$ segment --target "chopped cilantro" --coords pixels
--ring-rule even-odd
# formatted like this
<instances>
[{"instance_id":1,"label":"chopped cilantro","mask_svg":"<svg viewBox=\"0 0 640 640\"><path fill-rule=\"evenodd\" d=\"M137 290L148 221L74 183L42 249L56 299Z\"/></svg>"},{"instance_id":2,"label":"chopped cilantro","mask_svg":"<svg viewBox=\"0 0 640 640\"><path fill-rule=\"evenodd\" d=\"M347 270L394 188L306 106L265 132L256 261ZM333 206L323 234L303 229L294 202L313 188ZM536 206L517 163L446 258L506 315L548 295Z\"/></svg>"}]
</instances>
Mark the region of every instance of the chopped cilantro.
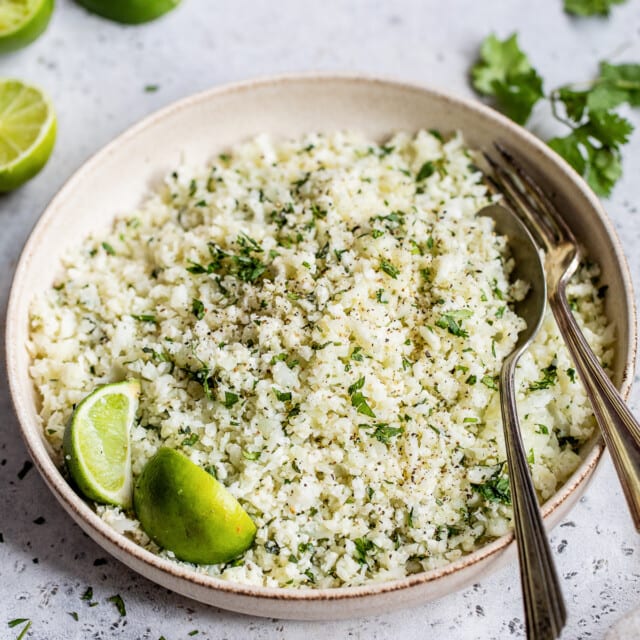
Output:
<instances>
[{"instance_id":1,"label":"chopped cilantro","mask_svg":"<svg viewBox=\"0 0 640 640\"><path fill-rule=\"evenodd\" d=\"M490 389L495 390L499 389L498 388L496 379L492 376L486 375L482 377L481 382L483 384Z\"/></svg>"},{"instance_id":2,"label":"chopped cilantro","mask_svg":"<svg viewBox=\"0 0 640 640\"><path fill-rule=\"evenodd\" d=\"M107 600L115 605L121 617L126 616L126 609L125 604L122 598L118 593L108 598Z\"/></svg>"},{"instance_id":3,"label":"chopped cilantro","mask_svg":"<svg viewBox=\"0 0 640 640\"><path fill-rule=\"evenodd\" d=\"M182 444L184 446L192 446L198 442L199 438L199 437L197 433L190 433L183 439Z\"/></svg>"},{"instance_id":4,"label":"chopped cilantro","mask_svg":"<svg viewBox=\"0 0 640 640\"><path fill-rule=\"evenodd\" d=\"M511 493L508 478L502 474L502 469L504 465L500 465L496 472L490 478L484 482L479 484L473 484L474 489L488 502L494 502L506 504L511 504Z\"/></svg>"},{"instance_id":5,"label":"chopped cilantro","mask_svg":"<svg viewBox=\"0 0 640 640\"><path fill-rule=\"evenodd\" d=\"M261 452L257 451L258 452L253 452L247 451L243 449L242 452L242 456L246 459L250 461L255 461L259 459L261 454Z\"/></svg>"},{"instance_id":6,"label":"chopped cilantro","mask_svg":"<svg viewBox=\"0 0 640 640\"><path fill-rule=\"evenodd\" d=\"M576 373L575 369L571 368L568 368L566 371L567 375L570 379L572 383L575 383L576 379Z\"/></svg>"},{"instance_id":7,"label":"chopped cilantro","mask_svg":"<svg viewBox=\"0 0 640 640\"><path fill-rule=\"evenodd\" d=\"M432 175L435 171L435 167L434 163L430 161L426 161L421 167L416 177L416 181L420 182L426 179Z\"/></svg>"},{"instance_id":8,"label":"chopped cilantro","mask_svg":"<svg viewBox=\"0 0 640 640\"><path fill-rule=\"evenodd\" d=\"M274 387L273 386L273 390L278 400L282 402L286 402L291 401L292 397L292 393L290 392L284 392L280 391Z\"/></svg>"},{"instance_id":9,"label":"chopped cilantro","mask_svg":"<svg viewBox=\"0 0 640 640\"><path fill-rule=\"evenodd\" d=\"M539 380L530 384L528 388L531 391L547 389L556 384L558 375L557 372L557 367L553 363L541 370L542 375Z\"/></svg>"},{"instance_id":10,"label":"chopped cilantro","mask_svg":"<svg viewBox=\"0 0 640 640\"><path fill-rule=\"evenodd\" d=\"M447 312L441 315L440 319L435 322L436 326L448 330L448 332L455 336L465 338L469 336L468 332L461 327L460 322L463 319L470 318L473 314L473 312L469 310L464 309L462 310L458 310Z\"/></svg>"},{"instance_id":11,"label":"chopped cilantro","mask_svg":"<svg viewBox=\"0 0 640 640\"><path fill-rule=\"evenodd\" d=\"M232 408L240 399L238 395L232 392L226 391L225 392L224 406L227 408Z\"/></svg>"},{"instance_id":12,"label":"chopped cilantro","mask_svg":"<svg viewBox=\"0 0 640 640\"><path fill-rule=\"evenodd\" d=\"M157 324L157 320L154 314L131 314L131 317L139 321Z\"/></svg>"},{"instance_id":13,"label":"chopped cilantro","mask_svg":"<svg viewBox=\"0 0 640 640\"><path fill-rule=\"evenodd\" d=\"M402 427L392 427L385 423L377 423L372 425L364 424L357 425L362 429L374 429L369 435L384 444L389 444L391 438L402 434L404 430Z\"/></svg>"},{"instance_id":14,"label":"chopped cilantro","mask_svg":"<svg viewBox=\"0 0 640 640\"><path fill-rule=\"evenodd\" d=\"M536 433L548 435L546 434L549 434L549 430L547 426L543 424L542 424L537 423L536 426L537 428Z\"/></svg>"},{"instance_id":15,"label":"chopped cilantro","mask_svg":"<svg viewBox=\"0 0 640 640\"><path fill-rule=\"evenodd\" d=\"M380 263L380 268L388 275L393 279L397 279L398 274L400 273L399 269L390 262L384 259L382 259Z\"/></svg>"},{"instance_id":16,"label":"chopped cilantro","mask_svg":"<svg viewBox=\"0 0 640 640\"><path fill-rule=\"evenodd\" d=\"M355 559L361 564L367 564L367 555L371 553L375 548L375 546L373 542L365 537L360 537L362 538L357 538L353 541L355 546Z\"/></svg>"},{"instance_id":17,"label":"chopped cilantro","mask_svg":"<svg viewBox=\"0 0 640 640\"><path fill-rule=\"evenodd\" d=\"M362 347L358 346L356 346L353 350L350 357L351 360L362 362L364 358L364 354L362 352Z\"/></svg>"},{"instance_id":18,"label":"chopped cilantro","mask_svg":"<svg viewBox=\"0 0 640 640\"><path fill-rule=\"evenodd\" d=\"M106 242L102 242L101 245L107 254L112 256L116 255L116 253L114 249L110 244Z\"/></svg>"},{"instance_id":19,"label":"chopped cilantro","mask_svg":"<svg viewBox=\"0 0 640 640\"><path fill-rule=\"evenodd\" d=\"M192 312L198 320L203 320L205 313L205 309L204 305L201 300L194 298L192 301Z\"/></svg>"}]
</instances>

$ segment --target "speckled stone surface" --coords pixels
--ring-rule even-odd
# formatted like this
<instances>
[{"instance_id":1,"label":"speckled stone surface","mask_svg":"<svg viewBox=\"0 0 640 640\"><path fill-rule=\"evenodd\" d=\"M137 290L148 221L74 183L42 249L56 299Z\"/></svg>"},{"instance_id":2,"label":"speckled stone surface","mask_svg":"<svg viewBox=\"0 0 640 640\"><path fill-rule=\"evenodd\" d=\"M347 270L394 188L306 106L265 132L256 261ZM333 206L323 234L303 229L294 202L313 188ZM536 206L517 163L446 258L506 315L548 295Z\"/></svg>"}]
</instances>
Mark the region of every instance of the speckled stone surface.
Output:
<instances>
[{"instance_id":1,"label":"speckled stone surface","mask_svg":"<svg viewBox=\"0 0 640 640\"><path fill-rule=\"evenodd\" d=\"M60 0L48 32L28 49L0 58L0 77L14 76L40 84L50 92L59 113L59 137L53 157L42 174L22 189L0 199L0 313L3 323L9 286L22 245L47 202L67 178L89 156L126 127L156 109L186 95L225 82L288 71L317 70L360 71L416 81L470 97L466 74L482 38L492 31L503 37L517 29L523 46L547 82L547 87L592 76L600 59L640 61L640 3L634 0L615 8L610 19L571 19L561 12L561 0L396 0L392 3L371 0L310 2L246 0L227 1L183 0L183 6L164 19L143 27L122 27L89 15L70 0ZM23 625L8 628L9 620L28 617L33 623L26 637L41 640L100 638L185 639L404 638L490 639L524 637L517 567L512 565L468 589L412 610L364 619L326 623L303 623L245 617L201 605L154 585L111 558L79 530L54 499L30 464L11 407L3 365L0 361L0 622L0 638L15 639ZM570 614L564 639L604 638L615 623L640 604L640 544L627 512L608 456L581 501L551 536ZM635 283L640 287L640 216L638 209L640 162L640 134L636 134L625 152L625 176L606 205L626 249ZM553 129L545 106L536 111L531 128L544 136ZM123 618L109 597L120 594L127 608ZM632 407L640 409L640 384L631 395ZM92 601L81 599L89 586L93 589ZM640 126L639 110L629 116Z\"/></svg>"}]
</instances>

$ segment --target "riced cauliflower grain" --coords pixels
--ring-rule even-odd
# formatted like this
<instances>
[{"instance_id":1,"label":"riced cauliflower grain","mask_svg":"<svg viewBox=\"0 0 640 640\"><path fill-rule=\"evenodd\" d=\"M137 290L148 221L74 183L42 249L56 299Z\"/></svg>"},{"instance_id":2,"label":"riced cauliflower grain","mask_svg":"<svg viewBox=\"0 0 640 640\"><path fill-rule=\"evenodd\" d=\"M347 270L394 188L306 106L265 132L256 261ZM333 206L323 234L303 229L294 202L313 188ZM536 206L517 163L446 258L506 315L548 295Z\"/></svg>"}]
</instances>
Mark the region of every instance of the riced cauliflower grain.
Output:
<instances>
[{"instance_id":1,"label":"riced cauliflower grain","mask_svg":"<svg viewBox=\"0 0 640 640\"><path fill-rule=\"evenodd\" d=\"M61 462L62 436L74 405L100 384L138 377L142 384L139 418L132 432L133 471L136 476L161 445L179 449L223 483L248 511L258 528L254 546L235 562L196 569L235 582L284 587L334 587L394 579L447 564L509 530L511 511L497 387L498 370L524 325L510 304L526 295L527 283L508 281L512 266L506 239L493 233L491 219L475 215L490 199L460 135L445 140L423 130L415 135L400 133L381 146L357 133L311 134L300 140L274 141L264 135L236 147L207 167L180 166L137 211L117 219L110 234L93 237L65 257L54 287L32 301L30 338L31 374L40 395L42 428ZM549 498L577 467L579 445L592 435L595 425L589 404L549 313L538 336L519 364L517 386L523 436L537 490L543 500ZM600 360L610 365L614 337L597 290L597 266L583 266L567 291L576 314ZM133 514L98 505L97 512L107 523L155 552L172 557L149 541Z\"/></svg>"}]
</instances>

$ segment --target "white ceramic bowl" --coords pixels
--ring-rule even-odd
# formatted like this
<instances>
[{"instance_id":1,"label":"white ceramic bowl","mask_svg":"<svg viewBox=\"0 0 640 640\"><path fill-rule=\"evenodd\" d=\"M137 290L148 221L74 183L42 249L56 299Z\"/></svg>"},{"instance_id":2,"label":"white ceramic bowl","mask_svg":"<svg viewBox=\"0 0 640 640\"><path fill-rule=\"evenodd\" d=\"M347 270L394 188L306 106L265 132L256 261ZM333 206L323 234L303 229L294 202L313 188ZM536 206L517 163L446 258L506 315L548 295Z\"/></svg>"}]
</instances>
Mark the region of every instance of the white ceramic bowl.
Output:
<instances>
[{"instance_id":1,"label":"white ceramic bowl","mask_svg":"<svg viewBox=\"0 0 640 640\"><path fill-rule=\"evenodd\" d=\"M438 598L486 575L487 571L515 557L513 535L507 535L443 568L394 581L350 588L315 590L291 590L240 585L201 575L152 554L107 526L70 487L52 461L36 418L39 399L28 374L29 358L26 348L29 304L34 293L50 285L64 250L79 243L91 231L109 226L114 216L136 207L155 182L183 160L202 164L229 146L264 131L277 136L295 136L317 130L358 129L380 141L395 131L434 127L446 132L460 129L471 146L482 150L498 140L525 158L532 174L544 185L593 259L601 264L604 282L608 283L607 312L617 329L614 382L627 395L635 361L635 307L628 270L614 231L599 202L582 180L557 156L535 137L487 107L412 85L378 79L343 76L294 76L244 83L218 88L190 97L153 114L113 141L78 170L50 203L29 238L17 268L9 302L6 339L8 374L13 401L28 449L41 475L66 511L103 548L136 571L166 587L206 603L253 615L303 619L328 619L377 613ZM600 439L596 437L584 448L582 465L543 509L548 527L558 523L583 491L603 451Z\"/></svg>"}]
</instances>

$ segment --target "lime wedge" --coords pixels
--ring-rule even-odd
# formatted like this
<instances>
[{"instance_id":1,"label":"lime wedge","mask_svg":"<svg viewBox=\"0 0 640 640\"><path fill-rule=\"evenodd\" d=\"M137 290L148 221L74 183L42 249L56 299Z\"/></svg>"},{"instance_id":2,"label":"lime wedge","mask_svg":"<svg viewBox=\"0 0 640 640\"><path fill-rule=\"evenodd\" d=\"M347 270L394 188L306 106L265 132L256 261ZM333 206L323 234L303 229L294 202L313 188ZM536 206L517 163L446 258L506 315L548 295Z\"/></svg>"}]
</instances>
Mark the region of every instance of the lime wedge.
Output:
<instances>
[{"instance_id":1,"label":"lime wedge","mask_svg":"<svg viewBox=\"0 0 640 640\"><path fill-rule=\"evenodd\" d=\"M0 192L10 191L20 186L40 171L46 163L53 149L56 133L56 118L50 101L40 90L16 80L0 80Z\"/></svg>"},{"instance_id":2,"label":"lime wedge","mask_svg":"<svg viewBox=\"0 0 640 640\"><path fill-rule=\"evenodd\" d=\"M167 448L161 448L147 463L138 479L134 491L134 510L145 532L159 545L173 552L178 559L194 563L215 564L231 560L250 547L255 536L256 527L246 512L231 493L213 477L180 452Z\"/></svg>"},{"instance_id":3,"label":"lime wedge","mask_svg":"<svg viewBox=\"0 0 640 640\"><path fill-rule=\"evenodd\" d=\"M130 431L137 410L140 385L138 381L131 380L99 387L78 404L65 431L63 446L65 459L72 478L85 496L98 502L127 508L131 506L132 482L130 443Z\"/></svg>"},{"instance_id":4,"label":"lime wedge","mask_svg":"<svg viewBox=\"0 0 640 640\"><path fill-rule=\"evenodd\" d=\"M0 5L0 54L16 50L29 44L45 31L54 8L54 0L1 0Z\"/></svg>"},{"instance_id":5,"label":"lime wedge","mask_svg":"<svg viewBox=\"0 0 640 640\"><path fill-rule=\"evenodd\" d=\"M179 4L180 0L78 0L76 1L90 11L111 20L127 24L138 24L150 21L155 19L175 8Z\"/></svg>"}]
</instances>

